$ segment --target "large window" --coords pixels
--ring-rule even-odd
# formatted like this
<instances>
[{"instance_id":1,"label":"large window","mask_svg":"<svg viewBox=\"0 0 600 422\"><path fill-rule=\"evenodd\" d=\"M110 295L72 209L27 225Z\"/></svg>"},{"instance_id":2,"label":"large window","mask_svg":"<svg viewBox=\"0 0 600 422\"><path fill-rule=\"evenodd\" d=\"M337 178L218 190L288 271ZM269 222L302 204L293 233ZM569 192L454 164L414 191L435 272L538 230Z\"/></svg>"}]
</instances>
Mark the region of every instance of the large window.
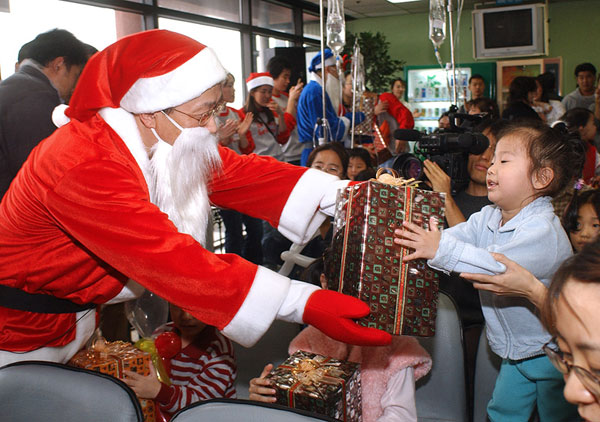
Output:
<instances>
[{"instance_id":1,"label":"large window","mask_svg":"<svg viewBox=\"0 0 600 422\"><path fill-rule=\"evenodd\" d=\"M220 19L232 22L240 22L241 15L240 12L240 0L158 0L158 6L174 10L181 11L203 16Z\"/></svg>"},{"instance_id":2,"label":"large window","mask_svg":"<svg viewBox=\"0 0 600 422\"><path fill-rule=\"evenodd\" d=\"M289 33L294 33L293 17L292 10L290 8L267 2L262 0L252 0L251 4L252 8L252 25L277 31Z\"/></svg>"},{"instance_id":3,"label":"large window","mask_svg":"<svg viewBox=\"0 0 600 422\"><path fill-rule=\"evenodd\" d=\"M236 101L231 106L235 108L241 108L243 102L245 83L245 78L242 73L240 32L206 25L184 22L176 20L164 18L159 18L159 28L171 30L188 36L208 46L214 50L223 65L235 78ZM198 75L199 79L203 75Z\"/></svg>"},{"instance_id":4,"label":"large window","mask_svg":"<svg viewBox=\"0 0 600 422\"><path fill-rule=\"evenodd\" d=\"M108 8L96 7L56 0L12 0L10 4L10 13L0 12L0 38L2 45L0 52L0 74L3 79L14 73L14 67L17 60L18 52L22 45L30 41L40 33L56 28L66 29L71 32L80 40L93 46L98 49L102 49L117 40L117 12L121 18L127 17L132 21L137 21L141 29L141 15L114 11ZM127 25L123 25L123 31L126 31Z\"/></svg>"}]
</instances>

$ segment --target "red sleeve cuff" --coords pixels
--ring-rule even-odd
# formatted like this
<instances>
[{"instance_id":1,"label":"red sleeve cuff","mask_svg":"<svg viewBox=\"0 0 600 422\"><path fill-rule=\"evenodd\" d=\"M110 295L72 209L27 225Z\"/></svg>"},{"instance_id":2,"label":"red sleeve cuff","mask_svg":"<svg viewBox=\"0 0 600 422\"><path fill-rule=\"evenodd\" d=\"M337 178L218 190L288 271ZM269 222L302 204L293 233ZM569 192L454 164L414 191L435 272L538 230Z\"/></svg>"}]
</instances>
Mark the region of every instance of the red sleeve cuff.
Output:
<instances>
[{"instance_id":1,"label":"red sleeve cuff","mask_svg":"<svg viewBox=\"0 0 600 422\"><path fill-rule=\"evenodd\" d=\"M168 405L171 400L175 392L173 387L172 386L168 386L165 384L161 383L161 388L158 394L155 399L157 402L163 405Z\"/></svg>"}]
</instances>

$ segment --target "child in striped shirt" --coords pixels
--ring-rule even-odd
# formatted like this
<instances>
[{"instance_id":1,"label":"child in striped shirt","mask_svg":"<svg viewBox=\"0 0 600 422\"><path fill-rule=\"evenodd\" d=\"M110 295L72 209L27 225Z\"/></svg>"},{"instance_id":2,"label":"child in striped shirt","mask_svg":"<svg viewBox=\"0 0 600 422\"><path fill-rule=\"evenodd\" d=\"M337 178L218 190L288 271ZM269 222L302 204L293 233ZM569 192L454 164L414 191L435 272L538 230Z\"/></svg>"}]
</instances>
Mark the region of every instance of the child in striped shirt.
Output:
<instances>
[{"instance_id":1,"label":"child in striped shirt","mask_svg":"<svg viewBox=\"0 0 600 422\"><path fill-rule=\"evenodd\" d=\"M154 399L163 416L169 416L186 406L198 401L216 398L235 398L236 393L234 385L237 373L232 343L219 332L215 327L204 324L182 309L171 304L170 309L172 320L158 329L157 333L172 332L181 337L181 349L171 358L167 365L170 379L172 384L168 386L160 382L152 369L150 376L143 376L127 371L125 381L140 398Z\"/></svg>"}]
</instances>

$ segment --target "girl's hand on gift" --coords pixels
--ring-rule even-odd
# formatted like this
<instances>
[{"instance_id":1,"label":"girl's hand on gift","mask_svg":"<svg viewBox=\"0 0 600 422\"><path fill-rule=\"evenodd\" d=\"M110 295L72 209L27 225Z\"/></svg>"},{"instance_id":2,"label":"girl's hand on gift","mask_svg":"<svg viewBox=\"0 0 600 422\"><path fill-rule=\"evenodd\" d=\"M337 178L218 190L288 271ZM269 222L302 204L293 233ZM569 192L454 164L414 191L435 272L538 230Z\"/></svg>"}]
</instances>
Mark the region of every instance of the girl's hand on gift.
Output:
<instances>
[{"instance_id":1,"label":"girl's hand on gift","mask_svg":"<svg viewBox=\"0 0 600 422\"><path fill-rule=\"evenodd\" d=\"M431 259L434 257L438 249L441 236L441 232L439 231L437 218L431 217L429 222L430 230L426 230L415 224L404 221L402 229L396 229L394 233L395 235L394 242L414 250L414 252L405 256L402 261L408 261L420 258Z\"/></svg>"},{"instance_id":2,"label":"girl's hand on gift","mask_svg":"<svg viewBox=\"0 0 600 422\"><path fill-rule=\"evenodd\" d=\"M264 402L268 403L272 403L276 402L275 391L272 387L271 381L265 378L268 373L273 369L273 364L267 364L264 368L260 376L261 377L250 379L249 390L249 399L251 400Z\"/></svg>"},{"instance_id":3,"label":"girl's hand on gift","mask_svg":"<svg viewBox=\"0 0 600 422\"><path fill-rule=\"evenodd\" d=\"M150 399L155 399L160 391L161 387L161 384L157 377L156 371L151 361L150 364L150 375L145 376L129 371L124 371L125 376L123 380L136 394L139 398Z\"/></svg>"}]
</instances>

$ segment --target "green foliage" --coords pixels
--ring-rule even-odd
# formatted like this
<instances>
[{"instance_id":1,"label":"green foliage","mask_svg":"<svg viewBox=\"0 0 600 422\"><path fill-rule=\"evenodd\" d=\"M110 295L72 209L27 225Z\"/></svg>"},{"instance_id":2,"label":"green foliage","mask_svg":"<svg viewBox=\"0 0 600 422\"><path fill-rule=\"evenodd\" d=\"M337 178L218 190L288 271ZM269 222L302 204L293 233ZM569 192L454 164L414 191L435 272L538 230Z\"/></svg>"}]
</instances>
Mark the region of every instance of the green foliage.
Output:
<instances>
[{"instance_id":1,"label":"green foliage","mask_svg":"<svg viewBox=\"0 0 600 422\"><path fill-rule=\"evenodd\" d=\"M389 43L384 35L379 32L373 33L369 31L356 34L349 32L346 35L346 45L342 53L351 57L354 47L355 40L357 37L361 53L364 58L364 68L367 89L377 93L389 92L391 83L395 78L400 77L405 61L392 59L388 53Z\"/></svg>"}]
</instances>

